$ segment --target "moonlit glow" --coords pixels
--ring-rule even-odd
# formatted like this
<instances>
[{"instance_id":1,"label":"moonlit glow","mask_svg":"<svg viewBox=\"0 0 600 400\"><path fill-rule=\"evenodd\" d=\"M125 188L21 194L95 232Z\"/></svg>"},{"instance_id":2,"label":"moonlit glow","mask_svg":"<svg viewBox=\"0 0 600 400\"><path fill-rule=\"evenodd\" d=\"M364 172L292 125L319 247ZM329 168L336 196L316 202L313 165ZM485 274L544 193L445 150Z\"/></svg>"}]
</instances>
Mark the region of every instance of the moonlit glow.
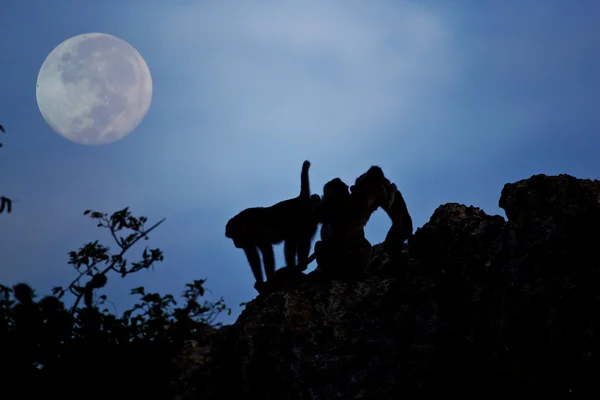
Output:
<instances>
[{"instance_id":1,"label":"moonlit glow","mask_svg":"<svg viewBox=\"0 0 600 400\"><path fill-rule=\"evenodd\" d=\"M69 140L79 144L96 145L111 143L124 137L137 128L147 113L152 99L152 81L149 69L141 55L128 43L114 36L101 33L87 33L70 38L58 45L47 57L42 65L37 78L36 93L37 104L44 119L53 130Z\"/></svg>"}]
</instances>

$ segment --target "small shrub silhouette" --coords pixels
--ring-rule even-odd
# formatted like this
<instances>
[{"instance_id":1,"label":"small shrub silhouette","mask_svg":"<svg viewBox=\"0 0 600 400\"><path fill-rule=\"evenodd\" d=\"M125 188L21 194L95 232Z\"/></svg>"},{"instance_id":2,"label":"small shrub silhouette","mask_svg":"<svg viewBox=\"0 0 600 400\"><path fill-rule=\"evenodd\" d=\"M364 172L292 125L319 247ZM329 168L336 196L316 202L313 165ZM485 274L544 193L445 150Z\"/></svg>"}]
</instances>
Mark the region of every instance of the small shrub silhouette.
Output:
<instances>
[{"instance_id":1,"label":"small shrub silhouette","mask_svg":"<svg viewBox=\"0 0 600 400\"><path fill-rule=\"evenodd\" d=\"M202 341L203 332L221 325L215 322L221 312L230 312L222 298L216 302L202 300L205 280L197 280L187 285L183 293L183 304L179 306L174 296L148 292L142 287L134 288L130 293L138 297L138 302L120 316L112 315L105 306L107 298L97 292L107 284L109 276L117 274L122 277L146 269L163 260L162 250L144 248L140 261L130 262L123 256L139 241L148 239L148 234L162 223L164 219L145 229L147 217L133 217L127 207L110 215L89 210L84 213L97 222L97 227L108 228L118 247L117 252L111 254L109 248L95 241L69 253L69 262L76 270L77 276L66 288L58 287L53 289L53 295L38 299L35 291L23 282L10 287L0 284L0 351L5 368L3 373L4 391L14 391L26 399L32 396L60 396L64 398L92 396L144 396L157 399L169 397L169 383L172 378L171 370L172 360L180 351L185 340L192 339ZM74 299L71 307L66 307L63 299L69 293Z\"/></svg>"}]
</instances>

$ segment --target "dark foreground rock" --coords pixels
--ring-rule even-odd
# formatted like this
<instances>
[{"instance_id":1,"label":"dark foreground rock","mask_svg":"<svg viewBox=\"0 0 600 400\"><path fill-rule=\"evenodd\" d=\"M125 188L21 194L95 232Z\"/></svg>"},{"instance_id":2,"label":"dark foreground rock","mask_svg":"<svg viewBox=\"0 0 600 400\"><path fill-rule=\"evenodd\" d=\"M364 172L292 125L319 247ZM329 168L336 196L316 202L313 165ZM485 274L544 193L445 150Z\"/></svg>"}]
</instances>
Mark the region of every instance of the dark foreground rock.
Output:
<instances>
[{"instance_id":1,"label":"dark foreground rock","mask_svg":"<svg viewBox=\"0 0 600 400\"><path fill-rule=\"evenodd\" d=\"M478 208L455 204L441 205L410 240L410 253L402 263L391 265L381 246L375 246L368 276L361 280L329 281L316 272L293 279L290 283L250 302L235 324L216 331L207 343L192 343L176 361L181 378L173 383L176 399L446 399L455 398L500 399L520 394L532 398L599 398L598 338L600 328L600 182L566 176L537 176L504 186L499 203L509 219L488 215Z\"/></svg>"}]
</instances>

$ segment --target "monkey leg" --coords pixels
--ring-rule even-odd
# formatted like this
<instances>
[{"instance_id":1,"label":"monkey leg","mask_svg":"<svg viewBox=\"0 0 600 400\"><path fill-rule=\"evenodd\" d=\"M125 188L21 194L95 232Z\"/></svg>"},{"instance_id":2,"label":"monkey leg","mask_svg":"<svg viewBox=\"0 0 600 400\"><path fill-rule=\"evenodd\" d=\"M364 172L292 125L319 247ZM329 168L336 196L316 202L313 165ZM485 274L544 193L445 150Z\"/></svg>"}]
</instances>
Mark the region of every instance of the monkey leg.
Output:
<instances>
[{"instance_id":1,"label":"monkey leg","mask_svg":"<svg viewBox=\"0 0 600 400\"><path fill-rule=\"evenodd\" d=\"M255 279L256 283L254 287L260 292L257 286L262 287L263 281L263 277L260 258L256 246L248 246L243 248Z\"/></svg>"},{"instance_id":2,"label":"monkey leg","mask_svg":"<svg viewBox=\"0 0 600 400\"><path fill-rule=\"evenodd\" d=\"M289 239L284 242L284 258L286 263L286 267L284 268L291 268L296 265L297 244L294 240Z\"/></svg>"},{"instance_id":3,"label":"monkey leg","mask_svg":"<svg viewBox=\"0 0 600 400\"><path fill-rule=\"evenodd\" d=\"M360 236L349 238L340 238L337 240L333 240L322 242L318 249L315 244L315 251L318 257L319 264L319 268L337 277L359 277L365 274L371 260L371 245L365 237L361 235Z\"/></svg>"},{"instance_id":4,"label":"monkey leg","mask_svg":"<svg viewBox=\"0 0 600 400\"><path fill-rule=\"evenodd\" d=\"M308 267L308 261L310 252L311 242L311 238L298 243L297 246L298 260L297 269L300 271L305 271Z\"/></svg>"},{"instance_id":5,"label":"monkey leg","mask_svg":"<svg viewBox=\"0 0 600 400\"><path fill-rule=\"evenodd\" d=\"M259 246L261 251L262 255L265 272L267 282L274 277L275 269L275 264L273 248L271 244L263 244Z\"/></svg>"}]
</instances>

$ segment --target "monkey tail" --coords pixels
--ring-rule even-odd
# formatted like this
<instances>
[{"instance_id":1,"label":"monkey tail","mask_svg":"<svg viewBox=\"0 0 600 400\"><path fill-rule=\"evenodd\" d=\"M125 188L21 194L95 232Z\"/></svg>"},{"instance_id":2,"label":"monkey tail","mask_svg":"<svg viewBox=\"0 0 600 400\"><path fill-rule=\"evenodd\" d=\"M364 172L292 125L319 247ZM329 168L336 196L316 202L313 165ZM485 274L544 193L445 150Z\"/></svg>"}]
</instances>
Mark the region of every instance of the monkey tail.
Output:
<instances>
[{"instance_id":1,"label":"monkey tail","mask_svg":"<svg viewBox=\"0 0 600 400\"><path fill-rule=\"evenodd\" d=\"M312 165L310 163L307 159L303 164L302 168L301 177L301 186L300 197L303 198L309 199L310 197L309 171L310 165Z\"/></svg>"}]
</instances>

